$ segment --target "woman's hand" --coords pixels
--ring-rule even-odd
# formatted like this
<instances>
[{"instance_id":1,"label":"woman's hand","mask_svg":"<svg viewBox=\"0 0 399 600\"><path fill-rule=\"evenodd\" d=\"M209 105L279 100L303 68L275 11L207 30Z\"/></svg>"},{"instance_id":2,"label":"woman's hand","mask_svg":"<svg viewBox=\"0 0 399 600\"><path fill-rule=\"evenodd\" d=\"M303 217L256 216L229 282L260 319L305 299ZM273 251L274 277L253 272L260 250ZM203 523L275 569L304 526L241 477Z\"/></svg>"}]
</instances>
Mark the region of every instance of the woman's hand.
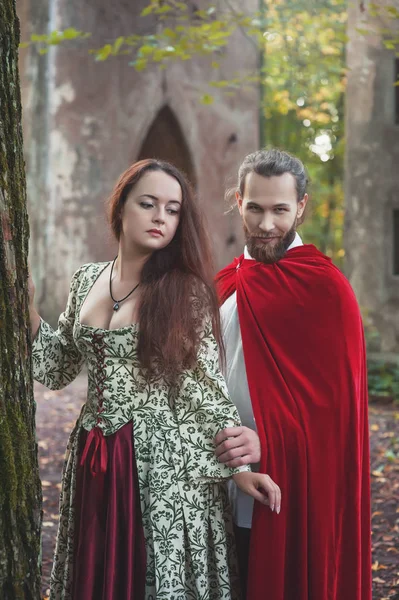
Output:
<instances>
[{"instance_id":1,"label":"woman's hand","mask_svg":"<svg viewBox=\"0 0 399 600\"><path fill-rule=\"evenodd\" d=\"M35 338L40 327L40 316L36 310L34 306L35 286L31 274L29 267L28 280L29 307L32 338L33 339Z\"/></svg>"},{"instance_id":2,"label":"woman's hand","mask_svg":"<svg viewBox=\"0 0 399 600\"><path fill-rule=\"evenodd\" d=\"M215 438L216 449L215 453L219 461L229 467L237 467L249 464L257 463L260 461L261 451L259 438L256 431L244 426L227 428L219 432Z\"/></svg>"},{"instance_id":3,"label":"woman's hand","mask_svg":"<svg viewBox=\"0 0 399 600\"><path fill-rule=\"evenodd\" d=\"M242 472L237 474L233 475L233 479L237 485L241 490L255 499L265 505L269 505L271 510L279 514L281 509L281 491L278 485L266 474L247 472Z\"/></svg>"},{"instance_id":4,"label":"woman's hand","mask_svg":"<svg viewBox=\"0 0 399 600\"><path fill-rule=\"evenodd\" d=\"M28 283L29 303L29 307L31 310L34 306L35 286L34 282L33 281L30 269L29 267L28 278Z\"/></svg>"}]
</instances>

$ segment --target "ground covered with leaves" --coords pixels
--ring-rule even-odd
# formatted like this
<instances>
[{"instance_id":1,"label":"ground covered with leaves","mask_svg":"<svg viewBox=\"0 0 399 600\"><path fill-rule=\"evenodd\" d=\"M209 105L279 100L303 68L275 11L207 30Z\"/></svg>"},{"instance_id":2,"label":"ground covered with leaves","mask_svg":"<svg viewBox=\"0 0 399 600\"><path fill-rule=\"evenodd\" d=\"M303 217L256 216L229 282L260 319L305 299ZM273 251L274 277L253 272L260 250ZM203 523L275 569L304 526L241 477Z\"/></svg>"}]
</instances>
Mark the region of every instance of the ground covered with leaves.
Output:
<instances>
[{"instance_id":1,"label":"ground covered with leaves","mask_svg":"<svg viewBox=\"0 0 399 600\"><path fill-rule=\"evenodd\" d=\"M372 533L373 555L372 573L373 581L373 600L399 600L399 405L373 402L370 406L372 508ZM43 386L36 384L35 393L37 404L37 435L39 444L40 462L44 501L43 536L43 589L44 599L48 596L49 579L58 520L58 500L63 459L68 436L84 402L86 390L85 376L81 376L65 390L54 392L46 390Z\"/></svg>"},{"instance_id":2,"label":"ground covered with leaves","mask_svg":"<svg viewBox=\"0 0 399 600\"><path fill-rule=\"evenodd\" d=\"M372 571L373 579L373 599L378 600L388 599L393 600L399 600L399 406L390 404L370 403L371 474L372 496L372 537L373 559Z\"/></svg>"}]
</instances>

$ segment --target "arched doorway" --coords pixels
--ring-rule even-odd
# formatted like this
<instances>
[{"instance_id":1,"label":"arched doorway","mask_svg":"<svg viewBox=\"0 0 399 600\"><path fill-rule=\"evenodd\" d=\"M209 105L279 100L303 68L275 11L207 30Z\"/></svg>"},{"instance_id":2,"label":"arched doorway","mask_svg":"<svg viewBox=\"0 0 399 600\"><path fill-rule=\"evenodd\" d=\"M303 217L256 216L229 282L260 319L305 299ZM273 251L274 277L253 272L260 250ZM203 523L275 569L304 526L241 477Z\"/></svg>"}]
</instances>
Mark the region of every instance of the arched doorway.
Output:
<instances>
[{"instance_id":1,"label":"arched doorway","mask_svg":"<svg viewBox=\"0 0 399 600\"><path fill-rule=\"evenodd\" d=\"M158 158L170 162L180 169L185 172L193 186L196 187L196 177L190 151L187 144L180 126L172 110L166 105L159 111L150 128L139 152L138 160L149 158Z\"/></svg>"}]
</instances>

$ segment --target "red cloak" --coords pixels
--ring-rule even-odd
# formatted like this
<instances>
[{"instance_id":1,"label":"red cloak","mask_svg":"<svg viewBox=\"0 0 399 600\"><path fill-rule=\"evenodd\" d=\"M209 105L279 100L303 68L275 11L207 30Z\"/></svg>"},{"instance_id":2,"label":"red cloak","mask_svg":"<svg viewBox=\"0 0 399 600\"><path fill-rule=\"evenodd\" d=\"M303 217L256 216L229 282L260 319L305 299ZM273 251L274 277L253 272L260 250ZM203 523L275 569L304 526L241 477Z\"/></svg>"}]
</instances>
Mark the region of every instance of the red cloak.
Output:
<instances>
[{"instance_id":1,"label":"red cloak","mask_svg":"<svg viewBox=\"0 0 399 600\"><path fill-rule=\"evenodd\" d=\"M370 499L367 382L363 328L357 301L347 280L328 258L310 244L289 250L277 263L268 265L241 257L219 272L217 279L221 304L236 290L238 311L248 383L262 451L260 471L269 474L282 489L282 506L280 516L256 502L252 526L247 600L371 600Z\"/></svg>"}]
</instances>

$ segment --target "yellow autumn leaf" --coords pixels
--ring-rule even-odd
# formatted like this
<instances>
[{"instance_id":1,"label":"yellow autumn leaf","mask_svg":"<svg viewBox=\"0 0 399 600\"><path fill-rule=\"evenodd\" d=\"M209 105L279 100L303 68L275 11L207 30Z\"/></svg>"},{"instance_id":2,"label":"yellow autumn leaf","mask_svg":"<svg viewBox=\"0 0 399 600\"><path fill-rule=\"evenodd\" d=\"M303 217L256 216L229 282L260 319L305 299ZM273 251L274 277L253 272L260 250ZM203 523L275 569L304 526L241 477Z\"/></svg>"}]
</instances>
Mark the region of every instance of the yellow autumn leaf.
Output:
<instances>
[{"instance_id":1,"label":"yellow autumn leaf","mask_svg":"<svg viewBox=\"0 0 399 600\"><path fill-rule=\"evenodd\" d=\"M315 114L314 119L317 123L324 124L330 123L331 119L331 115L330 115L326 113L320 112Z\"/></svg>"},{"instance_id":2,"label":"yellow autumn leaf","mask_svg":"<svg viewBox=\"0 0 399 600\"><path fill-rule=\"evenodd\" d=\"M340 49L332 46L326 46L321 49L323 55L328 56L335 55L339 55L340 53Z\"/></svg>"},{"instance_id":3,"label":"yellow autumn leaf","mask_svg":"<svg viewBox=\"0 0 399 600\"><path fill-rule=\"evenodd\" d=\"M298 116L302 119L308 119L313 120L314 116L314 111L309 108L304 108L298 111Z\"/></svg>"}]
</instances>

